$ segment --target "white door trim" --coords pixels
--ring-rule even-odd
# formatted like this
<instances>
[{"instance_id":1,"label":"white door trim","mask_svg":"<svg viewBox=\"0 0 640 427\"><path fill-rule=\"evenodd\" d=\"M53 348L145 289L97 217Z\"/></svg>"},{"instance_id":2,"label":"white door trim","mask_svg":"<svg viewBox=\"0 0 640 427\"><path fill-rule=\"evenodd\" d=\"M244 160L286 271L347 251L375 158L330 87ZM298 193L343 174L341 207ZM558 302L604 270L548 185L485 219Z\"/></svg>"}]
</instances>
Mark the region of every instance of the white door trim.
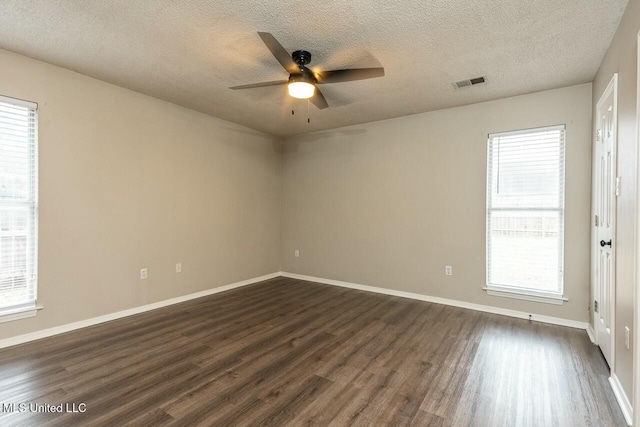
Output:
<instances>
[{"instance_id":1,"label":"white door trim","mask_svg":"<svg viewBox=\"0 0 640 427\"><path fill-rule=\"evenodd\" d=\"M640 266L640 251L637 249L640 248L640 232L637 225L640 224L640 186L638 184L636 198L636 248L635 279L636 285L635 289L634 316L633 325L635 332L632 345L633 351L633 369L634 373L633 384L633 395L632 399L635 418L633 423L637 426L640 426L640 276L637 271ZM637 49L638 53L637 60L637 103L636 114L637 112L636 125L637 147L640 147L640 32L638 32L638 38ZM638 155L636 172L640 166L640 150L638 150ZM640 184L640 175L637 176Z\"/></svg>"}]
</instances>

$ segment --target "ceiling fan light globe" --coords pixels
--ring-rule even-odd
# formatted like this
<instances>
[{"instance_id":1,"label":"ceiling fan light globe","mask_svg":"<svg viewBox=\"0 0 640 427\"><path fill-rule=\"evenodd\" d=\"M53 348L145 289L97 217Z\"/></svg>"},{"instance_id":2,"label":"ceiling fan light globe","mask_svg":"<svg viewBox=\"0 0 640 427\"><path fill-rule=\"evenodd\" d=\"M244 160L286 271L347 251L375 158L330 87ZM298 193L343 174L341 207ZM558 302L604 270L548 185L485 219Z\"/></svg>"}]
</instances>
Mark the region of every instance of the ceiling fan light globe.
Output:
<instances>
[{"instance_id":1,"label":"ceiling fan light globe","mask_svg":"<svg viewBox=\"0 0 640 427\"><path fill-rule=\"evenodd\" d=\"M302 81L295 82L290 82L288 85L288 91L289 95L295 98L302 99L306 99L310 98L314 95L315 91L315 86L310 83Z\"/></svg>"}]
</instances>

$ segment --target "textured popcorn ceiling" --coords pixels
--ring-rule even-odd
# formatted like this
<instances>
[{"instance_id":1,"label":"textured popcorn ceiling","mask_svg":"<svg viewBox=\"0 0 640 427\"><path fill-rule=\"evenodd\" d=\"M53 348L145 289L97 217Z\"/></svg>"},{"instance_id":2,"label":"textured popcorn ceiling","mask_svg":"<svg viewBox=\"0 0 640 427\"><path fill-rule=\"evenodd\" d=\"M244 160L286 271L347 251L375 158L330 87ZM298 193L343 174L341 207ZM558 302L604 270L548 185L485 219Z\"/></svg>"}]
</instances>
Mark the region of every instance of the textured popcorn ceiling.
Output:
<instances>
[{"instance_id":1,"label":"textured popcorn ceiling","mask_svg":"<svg viewBox=\"0 0 640 427\"><path fill-rule=\"evenodd\" d=\"M263 131L283 136L367 122L592 81L627 4L627 0L384 0L298 1L213 0L0 0L0 47ZM237 91L227 89L232 86L289 77L260 40L257 31L271 32L287 50L305 49L313 53L311 68L328 69L385 66L385 78L320 86L331 107L321 111L310 105L311 125L306 122L307 102L288 98L285 86ZM454 89L451 82L484 75L488 83L464 89Z\"/></svg>"}]
</instances>

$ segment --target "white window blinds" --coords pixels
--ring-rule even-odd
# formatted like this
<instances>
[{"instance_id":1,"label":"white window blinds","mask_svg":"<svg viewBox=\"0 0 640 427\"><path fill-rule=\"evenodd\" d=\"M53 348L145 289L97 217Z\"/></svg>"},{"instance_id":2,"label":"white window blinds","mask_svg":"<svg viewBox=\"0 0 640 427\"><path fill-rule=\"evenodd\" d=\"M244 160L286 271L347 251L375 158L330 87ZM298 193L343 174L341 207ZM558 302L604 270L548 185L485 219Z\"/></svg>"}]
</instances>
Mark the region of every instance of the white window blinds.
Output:
<instances>
[{"instance_id":1,"label":"white window blinds","mask_svg":"<svg viewBox=\"0 0 640 427\"><path fill-rule=\"evenodd\" d=\"M10 98L0 97L0 315L18 310L35 306L37 294L37 219L38 211L37 182L37 108L35 104Z\"/></svg>"},{"instance_id":2,"label":"white window blinds","mask_svg":"<svg viewBox=\"0 0 640 427\"><path fill-rule=\"evenodd\" d=\"M490 134L488 141L487 215L487 289L543 296L562 296L563 290L564 167L565 161L565 125L519 131Z\"/></svg>"}]
</instances>

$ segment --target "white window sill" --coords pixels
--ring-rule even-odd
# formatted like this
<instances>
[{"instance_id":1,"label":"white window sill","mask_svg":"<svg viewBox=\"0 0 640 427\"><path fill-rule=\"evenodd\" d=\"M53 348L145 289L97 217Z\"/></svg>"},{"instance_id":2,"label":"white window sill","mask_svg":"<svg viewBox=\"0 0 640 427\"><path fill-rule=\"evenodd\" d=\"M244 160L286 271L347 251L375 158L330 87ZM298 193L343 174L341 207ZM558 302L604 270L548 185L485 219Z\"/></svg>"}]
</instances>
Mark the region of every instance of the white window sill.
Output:
<instances>
[{"instance_id":1,"label":"white window sill","mask_svg":"<svg viewBox=\"0 0 640 427\"><path fill-rule=\"evenodd\" d=\"M36 316L37 312L44 308L41 306L32 306L30 307L22 307L17 309L0 311L0 323L8 322L28 318Z\"/></svg>"},{"instance_id":2,"label":"white window sill","mask_svg":"<svg viewBox=\"0 0 640 427\"><path fill-rule=\"evenodd\" d=\"M487 292L487 295L509 298L558 305L562 305L569 300L561 295L548 294L540 292L512 289L491 286L482 288Z\"/></svg>"}]
</instances>

